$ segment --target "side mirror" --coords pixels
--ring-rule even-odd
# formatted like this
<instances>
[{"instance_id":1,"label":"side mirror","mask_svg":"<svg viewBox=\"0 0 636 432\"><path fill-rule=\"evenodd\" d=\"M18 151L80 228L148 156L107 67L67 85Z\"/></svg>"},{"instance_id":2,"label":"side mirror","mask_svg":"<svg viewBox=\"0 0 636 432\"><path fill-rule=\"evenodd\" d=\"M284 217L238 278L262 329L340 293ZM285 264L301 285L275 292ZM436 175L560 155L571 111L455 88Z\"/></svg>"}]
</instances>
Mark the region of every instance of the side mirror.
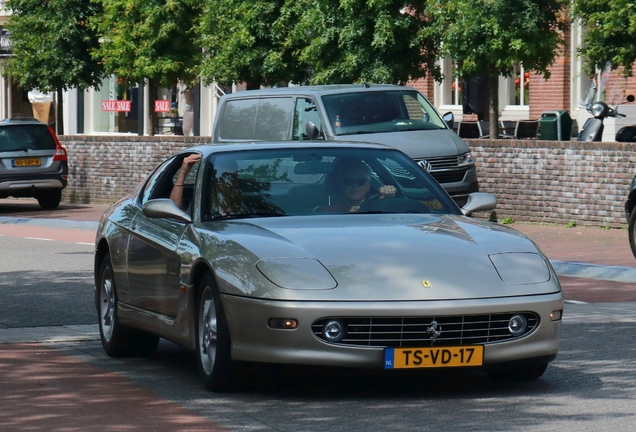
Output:
<instances>
[{"instance_id":1,"label":"side mirror","mask_svg":"<svg viewBox=\"0 0 636 432\"><path fill-rule=\"evenodd\" d=\"M472 213L480 211L493 211L496 207L496 200L495 196L489 193L475 192L469 195L467 202L461 209L462 213L467 216L470 216Z\"/></svg>"},{"instance_id":2,"label":"side mirror","mask_svg":"<svg viewBox=\"0 0 636 432\"><path fill-rule=\"evenodd\" d=\"M312 122L308 120L305 126L305 132L309 140L315 140L320 136L320 132L316 125Z\"/></svg>"},{"instance_id":3,"label":"side mirror","mask_svg":"<svg viewBox=\"0 0 636 432\"><path fill-rule=\"evenodd\" d=\"M160 199L156 199L150 200L143 204L142 209L144 215L150 218L166 218L175 219L182 222L191 223L192 221L189 215L178 207L171 199L162 198Z\"/></svg>"},{"instance_id":4,"label":"side mirror","mask_svg":"<svg viewBox=\"0 0 636 432\"><path fill-rule=\"evenodd\" d=\"M443 119L446 123L450 129L454 129L454 115L452 112L448 112L443 115Z\"/></svg>"}]
</instances>

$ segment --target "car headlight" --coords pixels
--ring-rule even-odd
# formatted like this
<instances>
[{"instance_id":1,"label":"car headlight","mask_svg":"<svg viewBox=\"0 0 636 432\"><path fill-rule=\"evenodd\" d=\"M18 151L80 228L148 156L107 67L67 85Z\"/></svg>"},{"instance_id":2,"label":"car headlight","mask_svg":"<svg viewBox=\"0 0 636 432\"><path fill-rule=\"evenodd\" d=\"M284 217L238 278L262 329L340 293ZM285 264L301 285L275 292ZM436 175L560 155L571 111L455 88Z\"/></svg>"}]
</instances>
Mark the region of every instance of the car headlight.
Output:
<instances>
[{"instance_id":1,"label":"car headlight","mask_svg":"<svg viewBox=\"0 0 636 432\"><path fill-rule=\"evenodd\" d=\"M547 264L545 260L540 254L527 252L529 253L509 253L491 254L489 257L500 277L505 282L512 285L520 285L544 283L550 280L550 272Z\"/></svg>"},{"instance_id":2,"label":"car headlight","mask_svg":"<svg viewBox=\"0 0 636 432\"><path fill-rule=\"evenodd\" d=\"M309 258L275 258L260 260L256 265L257 269L269 280L276 285L282 288L300 290L321 290L332 289L336 287L337 283L331 274L319 261Z\"/></svg>"},{"instance_id":3,"label":"car headlight","mask_svg":"<svg viewBox=\"0 0 636 432\"><path fill-rule=\"evenodd\" d=\"M475 163L471 153L469 152L458 156L458 165L461 166L473 165Z\"/></svg>"}]
</instances>

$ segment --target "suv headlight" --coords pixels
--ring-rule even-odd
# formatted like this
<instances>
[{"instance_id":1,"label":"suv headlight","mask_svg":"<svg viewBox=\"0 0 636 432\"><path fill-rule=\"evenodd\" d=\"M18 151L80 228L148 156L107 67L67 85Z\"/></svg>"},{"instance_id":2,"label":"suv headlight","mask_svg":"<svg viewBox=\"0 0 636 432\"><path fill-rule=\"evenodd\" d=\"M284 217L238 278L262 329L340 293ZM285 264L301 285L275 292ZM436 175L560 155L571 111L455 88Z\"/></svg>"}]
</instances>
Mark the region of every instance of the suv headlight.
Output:
<instances>
[{"instance_id":1,"label":"suv headlight","mask_svg":"<svg viewBox=\"0 0 636 432\"><path fill-rule=\"evenodd\" d=\"M470 152L466 153L458 156L458 165L461 166L473 165L475 163L473 158Z\"/></svg>"}]
</instances>

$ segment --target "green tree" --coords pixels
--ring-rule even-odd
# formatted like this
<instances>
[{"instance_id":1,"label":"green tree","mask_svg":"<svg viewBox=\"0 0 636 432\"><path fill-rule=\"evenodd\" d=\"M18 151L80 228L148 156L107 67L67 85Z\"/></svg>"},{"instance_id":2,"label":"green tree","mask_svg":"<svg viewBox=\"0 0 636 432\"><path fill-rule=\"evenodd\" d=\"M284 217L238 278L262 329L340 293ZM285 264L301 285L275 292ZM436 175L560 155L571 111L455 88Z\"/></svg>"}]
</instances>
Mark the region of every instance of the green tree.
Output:
<instances>
[{"instance_id":1,"label":"green tree","mask_svg":"<svg viewBox=\"0 0 636 432\"><path fill-rule=\"evenodd\" d=\"M298 59L312 72L311 83L341 83L362 82L401 83L423 77L430 71L435 78L442 78L439 69L436 65L439 53L439 38L433 33L424 34L429 21L422 18L426 0L416 0L406 3L402 0L288 0L275 27L292 29L287 40L302 46Z\"/></svg>"},{"instance_id":2,"label":"green tree","mask_svg":"<svg viewBox=\"0 0 636 432\"><path fill-rule=\"evenodd\" d=\"M61 101L61 91L75 87L81 89L99 86L104 76L102 64L90 57L91 50L98 46L98 39L95 32L88 24L90 18L101 13L101 5L87 0L53 0L45 2L38 0L11 0L10 5L12 16L5 26L10 32L13 56L5 62L5 73L14 79L16 83L26 90L38 89L44 92L57 91L57 101ZM62 113L56 105L57 113Z\"/></svg>"},{"instance_id":3,"label":"green tree","mask_svg":"<svg viewBox=\"0 0 636 432\"><path fill-rule=\"evenodd\" d=\"M282 81L321 83L382 82L404 82L424 76L429 71L440 78L439 70L435 65L438 44L434 36L425 37L421 29L428 24L422 17L424 0L418 0L406 8L403 0L278 0L272 1L221 0L205 4L199 31L207 56L203 59L202 75L226 85L235 82L247 82L249 87L256 87L261 84L274 85Z\"/></svg>"},{"instance_id":4,"label":"green tree","mask_svg":"<svg viewBox=\"0 0 636 432\"><path fill-rule=\"evenodd\" d=\"M308 72L299 65L295 52L300 47L293 45L286 46L283 42L286 30L273 27L279 16L285 0L219 0L212 2L205 2L198 31L205 54L202 63L201 74L208 83L214 80L224 85L230 85L234 82L246 82L249 88L257 88L262 84L273 86L282 81L301 82L308 78Z\"/></svg>"},{"instance_id":5,"label":"green tree","mask_svg":"<svg viewBox=\"0 0 636 432\"><path fill-rule=\"evenodd\" d=\"M24 88L28 90L36 88L44 92L76 87L82 89L98 86L103 78L103 69L99 62L91 58L90 52L99 45L95 31L87 24L90 18L101 13L101 5L87 0L51 0L44 3L40 0L10 0L12 15L6 25L11 34L13 56L5 64L5 71Z\"/></svg>"},{"instance_id":6,"label":"green tree","mask_svg":"<svg viewBox=\"0 0 636 432\"><path fill-rule=\"evenodd\" d=\"M141 83L148 79L150 99L147 103L151 114L148 118L148 129L153 135L154 127L154 95L158 86L171 87L181 80L191 85L196 78L201 60L201 49L193 29L200 16L200 2L196 0L101 0L103 7L103 14L94 17L92 21L93 26L101 37L102 43L93 53L93 57L103 63L105 71L132 82Z\"/></svg>"},{"instance_id":7,"label":"green tree","mask_svg":"<svg viewBox=\"0 0 636 432\"><path fill-rule=\"evenodd\" d=\"M490 136L498 137L498 76L511 76L515 64L521 62L527 72L532 70L549 79L550 73L549 68L563 45L563 32L566 27L561 15L568 2L564 0L429 0L425 11L432 21L432 26L427 30L441 37L443 53L449 55L457 65L456 73L461 78L485 77L488 82L489 94Z\"/></svg>"},{"instance_id":8,"label":"green tree","mask_svg":"<svg viewBox=\"0 0 636 432\"><path fill-rule=\"evenodd\" d=\"M580 55L585 58L585 64L588 74L593 75L597 67L603 67L609 60L614 69L620 66L624 66L624 71L627 76L632 76L632 66L636 59L636 5L633 0L574 0L571 12L572 19L580 19L586 30L584 37L583 45L579 50Z\"/></svg>"}]
</instances>

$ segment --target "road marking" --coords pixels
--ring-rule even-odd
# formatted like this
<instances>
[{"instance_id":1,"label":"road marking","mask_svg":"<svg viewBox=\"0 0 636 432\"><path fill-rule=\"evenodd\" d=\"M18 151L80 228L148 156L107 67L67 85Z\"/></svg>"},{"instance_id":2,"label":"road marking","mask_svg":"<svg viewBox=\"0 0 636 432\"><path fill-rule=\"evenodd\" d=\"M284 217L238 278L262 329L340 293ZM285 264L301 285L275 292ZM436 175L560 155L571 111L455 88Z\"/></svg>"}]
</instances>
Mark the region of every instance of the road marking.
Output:
<instances>
[{"instance_id":1,"label":"road marking","mask_svg":"<svg viewBox=\"0 0 636 432\"><path fill-rule=\"evenodd\" d=\"M590 304L587 302L575 300L564 300L565 303L576 304L582 305L585 304Z\"/></svg>"},{"instance_id":2,"label":"road marking","mask_svg":"<svg viewBox=\"0 0 636 432\"><path fill-rule=\"evenodd\" d=\"M47 238L31 237L25 237L23 238L29 239L38 240L53 241L53 239Z\"/></svg>"}]
</instances>

